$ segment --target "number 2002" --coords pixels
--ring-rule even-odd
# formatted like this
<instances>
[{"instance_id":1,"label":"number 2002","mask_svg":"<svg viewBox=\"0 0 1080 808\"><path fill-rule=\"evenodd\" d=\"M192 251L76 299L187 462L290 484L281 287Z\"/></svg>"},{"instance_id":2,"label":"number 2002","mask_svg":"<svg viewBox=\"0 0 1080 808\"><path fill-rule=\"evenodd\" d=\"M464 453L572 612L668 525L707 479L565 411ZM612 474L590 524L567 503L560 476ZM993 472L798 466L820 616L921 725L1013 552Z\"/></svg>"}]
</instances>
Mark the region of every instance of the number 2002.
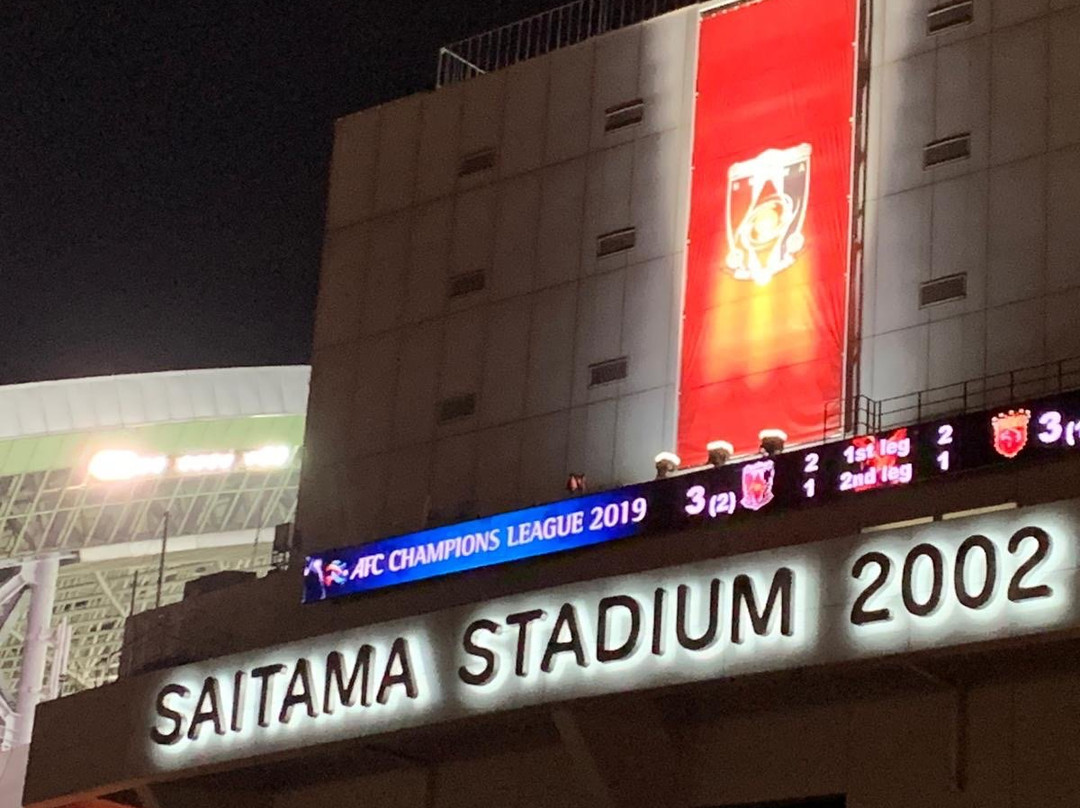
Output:
<instances>
[{"instance_id":1,"label":"number 2002","mask_svg":"<svg viewBox=\"0 0 1080 808\"><path fill-rule=\"evenodd\" d=\"M968 537L959 545L953 558L951 588L961 606L975 610L987 606L996 591L1001 575L998 546L984 535L976 534ZM903 561L900 588L904 609L913 616L919 617L933 614L946 596L945 553L938 547L929 543L921 543L910 549ZM1025 527L1016 531L1007 542L1007 553L1020 558L1020 562L1007 584L1007 598L1014 603L1052 595L1052 588L1045 584L1035 584L1028 580L1030 574L1048 556L1051 549L1051 538L1045 530L1037 527ZM893 616L889 608L871 608L871 600L888 584L893 563L890 557L881 552L871 551L857 557L852 568L852 576L859 581L870 568L876 569L874 576L854 601L850 617L853 624L862 625L891 620ZM915 592L915 567L922 558L931 566L930 592ZM970 582L966 574L975 554L981 554L984 562L980 581Z\"/></svg>"}]
</instances>

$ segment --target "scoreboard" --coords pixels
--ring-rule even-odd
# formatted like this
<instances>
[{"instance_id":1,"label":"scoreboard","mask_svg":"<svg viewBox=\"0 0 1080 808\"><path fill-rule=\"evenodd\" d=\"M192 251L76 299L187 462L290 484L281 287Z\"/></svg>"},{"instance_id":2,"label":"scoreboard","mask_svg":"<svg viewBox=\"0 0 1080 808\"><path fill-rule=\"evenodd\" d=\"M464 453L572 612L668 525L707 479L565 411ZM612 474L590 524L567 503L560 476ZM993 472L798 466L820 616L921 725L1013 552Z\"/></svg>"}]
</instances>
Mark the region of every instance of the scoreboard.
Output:
<instances>
[{"instance_id":1,"label":"scoreboard","mask_svg":"<svg viewBox=\"0 0 1080 808\"><path fill-rule=\"evenodd\" d=\"M880 432L684 473L648 482L577 497L308 556L305 568L304 602L310 602L555 553L632 536L676 531L704 525L721 526L734 519L753 518L754 514L818 506L874 491L901 488L990 466L1038 460L1080 452L1080 390L1017 405L893 428Z\"/></svg>"},{"instance_id":2,"label":"scoreboard","mask_svg":"<svg viewBox=\"0 0 1080 808\"><path fill-rule=\"evenodd\" d=\"M788 508L833 501L869 491L897 488L991 466L1080 452L1080 391L1035 401L1024 405L1000 408L900 427L722 467L695 472L653 484L668 483L673 490L659 497L668 500L668 510L678 505L691 521L726 519L743 513Z\"/></svg>"}]
</instances>

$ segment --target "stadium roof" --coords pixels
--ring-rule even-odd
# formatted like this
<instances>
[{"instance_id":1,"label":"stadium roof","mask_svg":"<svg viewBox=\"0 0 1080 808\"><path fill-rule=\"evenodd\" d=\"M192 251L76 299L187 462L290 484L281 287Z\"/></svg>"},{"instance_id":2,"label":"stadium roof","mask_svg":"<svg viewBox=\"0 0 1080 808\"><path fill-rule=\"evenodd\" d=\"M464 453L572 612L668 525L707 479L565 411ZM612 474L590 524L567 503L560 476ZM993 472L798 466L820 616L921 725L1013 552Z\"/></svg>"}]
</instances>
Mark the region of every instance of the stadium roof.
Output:
<instances>
[{"instance_id":1,"label":"stadium roof","mask_svg":"<svg viewBox=\"0 0 1080 808\"><path fill-rule=\"evenodd\" d=\"M83 465L93 451L102 448L123 448L171 453L241 449L268 443L301 444L310 368L304 366L217 369L101 377L0 387L0 477Z\"/></svg>"},{"instance_id":2,"label":"stadium roof","mask_svg":"<svg viewBox=\"0 0 1080 808\"><path fill-rule=\"evenodd\" d=\"M61 569L54 615L67 620L74 634L64 692L95 686L115 676L125 618L131 613L182 599L186 582L222 570L263 571L269 564L273 526L293 519L298 488L310 368L303 366L214 369L88 378L0 387L0 560L16 560L58 551L72 561ZM213 473L166 471L142 478L109 482L88 475L89 457L100 449L126 449L151 455L250 450L272 445L289 447L292 453L284 467L260 469L239 468ZM13 687L20 666L26 597L0 623L0 691ZM167 556L160 592L157 573L162 550ZM163 518L169 514L169 541L163 544Z\"/></svg>"},{"instance_id":3,"label":"stadium roof","mask_svg":"<svg viewBox=\"0 0 1080 808\"><path fill-rule=\"evenodd\" d=\"M0 387L0 440L208 419L223 419L264 415L305 414L310 367L305 366L272 367L231 368L123 375L43 382Z\"/></svg>"}]
</instances>

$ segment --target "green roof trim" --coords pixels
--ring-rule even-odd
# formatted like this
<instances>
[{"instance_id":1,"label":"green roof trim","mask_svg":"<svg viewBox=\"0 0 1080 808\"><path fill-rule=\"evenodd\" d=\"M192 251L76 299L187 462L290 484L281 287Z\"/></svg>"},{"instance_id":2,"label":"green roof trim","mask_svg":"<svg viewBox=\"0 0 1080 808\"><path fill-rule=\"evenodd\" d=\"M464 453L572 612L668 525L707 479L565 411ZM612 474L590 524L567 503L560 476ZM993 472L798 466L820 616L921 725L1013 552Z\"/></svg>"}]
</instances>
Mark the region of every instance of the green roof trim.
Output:
<instances>
[{"instance_id":1,"label":"green roof trim","mask_svg":"<svg viewBox=\"0 0 1080 808\"><path fill-rule=\"evenodd\" d=\"M273 444L282 444L294 447L302 446L305 420L303 415L275 415L220 419L211 419L149 425L129 428L70 433L0 441L0 477L38 471L69 468L86 463L94 452L105 448L130 449L147 454L160 453L172 455L204 451L246 450Z\"/></svg>"}]
</instances>

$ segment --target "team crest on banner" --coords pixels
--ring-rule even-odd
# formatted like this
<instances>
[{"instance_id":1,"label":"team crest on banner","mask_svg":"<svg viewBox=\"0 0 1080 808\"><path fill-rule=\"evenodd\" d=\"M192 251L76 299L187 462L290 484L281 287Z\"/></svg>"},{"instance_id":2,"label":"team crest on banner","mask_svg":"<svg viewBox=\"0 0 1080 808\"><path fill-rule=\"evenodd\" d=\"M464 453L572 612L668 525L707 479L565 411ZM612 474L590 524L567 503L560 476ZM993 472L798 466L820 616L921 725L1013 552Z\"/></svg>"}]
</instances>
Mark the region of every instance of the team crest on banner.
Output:
<instances>
[{"instance_id":1,"label":"team crest on banner","mask_svg":"<svg viewBox=\"0 0 1080 808\"><path fill-rule=\"evenodd\" d=\"M1031 414L1029 410L1022 409L1016 411L1012 410L999 414L991 419L993 431L993 444L996 451L1001 455L1007 458L1013 458L1026 446L1028 438L1028 428Z\"/></svg>"},{"instance_id":2,"label":"team crest on banner","mask_svg":"<svg viewBox=\"0 0 1080 808\"><path fill-rule=\"evenodd\" d=\"M786 149L769 149L751 159L733 164L728 170L727 203L727 265L737 279L748 280L764 285L777 273L790 266L805 243L803 232L809 191L811 145L805 143Z\"/></svg>"},{"instance_id":3,"label":"team crest on banner","mask_svg":"<svg viewBox=\"0 0 1080 808\"><path fill-rule=\"evenodd\" d=\"M772 460L764 460L742 466L742 493L741 504L749 510L756 511L768 504L774 498L773 487L775 468Z\"/></svg>"}]
</instances>

